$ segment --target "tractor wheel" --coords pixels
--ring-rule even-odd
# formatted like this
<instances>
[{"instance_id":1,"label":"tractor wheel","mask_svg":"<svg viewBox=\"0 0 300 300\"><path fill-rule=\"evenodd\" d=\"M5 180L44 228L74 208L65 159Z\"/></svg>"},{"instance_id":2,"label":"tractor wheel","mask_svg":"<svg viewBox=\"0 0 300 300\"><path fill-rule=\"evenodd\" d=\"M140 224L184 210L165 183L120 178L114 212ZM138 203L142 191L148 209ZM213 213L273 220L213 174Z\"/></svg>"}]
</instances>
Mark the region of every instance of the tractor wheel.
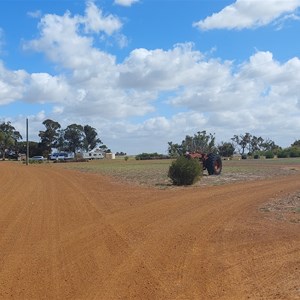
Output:
<instances>
[{"instance_id":1,"label":"tractor wheel","mask_svg":"<svg viewBox=\"0 0 300 300\"><path fill-rule=\"evenodd\" d=\"M212 153L209 153L205 163L205 165L209 175L218 175L221 173L222 169L222 161L220 156L216 154Z\"/></svg>"}]
</instances>

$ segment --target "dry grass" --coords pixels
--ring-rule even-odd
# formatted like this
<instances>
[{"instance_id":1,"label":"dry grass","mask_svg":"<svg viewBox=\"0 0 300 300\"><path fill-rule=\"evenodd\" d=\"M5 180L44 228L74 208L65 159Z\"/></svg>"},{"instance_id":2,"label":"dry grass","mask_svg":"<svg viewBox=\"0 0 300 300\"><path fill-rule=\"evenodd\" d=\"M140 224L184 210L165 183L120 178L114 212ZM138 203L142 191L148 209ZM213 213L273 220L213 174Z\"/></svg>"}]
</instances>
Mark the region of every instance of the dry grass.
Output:
<instances>
[{"instance_id":1,"label":"dry grass","mask_svg":"<svg viewBox=\"0 0 300 300\"><path fill-rule=\"evenodd\" d=\"M172 186L170 180L167 175L172 160L160 160L138 161L132 158L127 161L123 159L109 160L102 160L92 161L85 163L59 164L59 167L74 169L84 172L100 173L112 177L116 180L141 185L162 188L168 188ZM294 174L300 171L300 158L298 159L283 159L259 160L223 161L223 170L221 176L207 176L207 172L204 172L204 176L195 186L220 185L235 182L254 180L279 176Z\"/></svg>"}]
</instances>

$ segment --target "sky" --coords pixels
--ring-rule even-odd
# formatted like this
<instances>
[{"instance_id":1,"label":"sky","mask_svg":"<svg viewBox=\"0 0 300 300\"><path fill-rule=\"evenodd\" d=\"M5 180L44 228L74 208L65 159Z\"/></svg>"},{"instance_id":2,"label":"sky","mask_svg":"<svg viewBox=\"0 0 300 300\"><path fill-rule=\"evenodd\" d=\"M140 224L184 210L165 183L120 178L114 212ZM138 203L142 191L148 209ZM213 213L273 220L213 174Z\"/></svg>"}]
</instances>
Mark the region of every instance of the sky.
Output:
<instances>
[{"instance_id":1,"label":"sky","mask_svg":"<svg viewBox=\"0 0 300 300\"><path fill-rule=\"evenodd\" d=\"M158 152L166 155L169 142L180 143L185 137L204 130L215 135L217 144L230 141L233 136L248 133L273 141L281 147L287 147L300 138L300 0L94 0L0 0L0 122L9 122L26 138L26 119L29 119L29 140L39 141L38 132L45 129L42 121L49 119L59 122L63 128L75 123L94 127L103 143L114 152L133 154Z\"/></svg>"}]
</instances>

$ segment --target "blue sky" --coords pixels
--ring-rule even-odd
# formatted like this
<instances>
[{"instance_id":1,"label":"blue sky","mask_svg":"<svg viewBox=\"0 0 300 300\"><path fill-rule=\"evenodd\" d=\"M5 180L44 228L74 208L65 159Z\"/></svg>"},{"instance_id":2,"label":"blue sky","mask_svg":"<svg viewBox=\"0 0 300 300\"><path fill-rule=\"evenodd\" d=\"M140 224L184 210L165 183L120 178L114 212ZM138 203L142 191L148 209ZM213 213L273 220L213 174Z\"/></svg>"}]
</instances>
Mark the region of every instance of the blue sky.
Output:
<instances>
[{"instance_id":1,"label":"blue sky","mask_svg":"<svg viewBox=\"0 0 300 300\"><path fill-rule=\"evenodd\" d=\"M64 127L73 123L88 124L96 128L102 141L114 151L122 151L132 154L147 152L167 153L167 141L180 142L185 136L204 130L215 134L217 142L229 141L233 135L247 132L273 140L284 148L300 138L300 44L299 40L300 24L300 0L237 0L98 0L93 1L59 0L0 0L0 121L10 121L25 136L25 120L29 117L30 129L30 139L38 141L38 132L44 128L42 122L48 118L57 121Z\"/></svg>"}]
</instances>

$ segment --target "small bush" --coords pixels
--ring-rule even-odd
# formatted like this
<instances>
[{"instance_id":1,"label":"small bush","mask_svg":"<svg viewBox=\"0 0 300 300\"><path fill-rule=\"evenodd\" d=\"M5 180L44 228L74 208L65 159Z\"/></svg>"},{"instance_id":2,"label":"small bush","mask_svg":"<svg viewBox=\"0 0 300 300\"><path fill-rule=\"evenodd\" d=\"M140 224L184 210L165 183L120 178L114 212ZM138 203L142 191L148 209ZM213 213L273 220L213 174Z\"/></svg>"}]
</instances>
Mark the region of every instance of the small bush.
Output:
<instances>
[{"instance_id":1,"label":"small bush","mask_svg":"<svg viewBox=\"0 0 300 300\"><path fill-rule=\"evenodd\" d=\"M148 160L165 159L169 159L170 157L166 155L160 154L159 154L155 152L156 153L142 153L135 156L135 159L138 160Z\"/></svg>"},{"instance_id":2,"label":"small bush","mask_svg":"<svg viewBox=\"0 0 300 300\"><path fill-rule=\"evenodd\" d=\"M191 185L195 183L199 179L203 172L203 168L202 167L197 159L189 159L184 157L180 157L175 161L173 161L169 169L168 176L172 181L174 185Z\"/></svg>"},{"instance_id":3,"label":"small bush","mask_svg":"<svg viewBox=\"0 0 300 300\"><path fill-rule=\"evenodd\" d=\"M289 150L289 156L294 158L296 157L300 157L300 151L299 147L291 147Z\"/></svg>"},{"instance_id":4,"label":"small bush","mask_svg":"<svg viewBox=\"0 0 300 300\"><path fill-rule=\"evenodd\" d=\"M267 151L265 154L266 159L270 159L274 158L274 153L271 151Z\"/></svg>"},{"instance_id":5,"label":"small bush","mask_svg":"<svg viewBox=\"0 0 300 300\"><path fill-rule=\"evenodd\" d=\"M44 162L40 160L30 160L29 158L29 164L40 164Z\"/></svg>"},{"instance_id":6,"label":"small bush","mask_svg":"<svg viewBox=\"0 0 300 300\"><path fill-rule=\"evenodd\" d=\"M248 155L244 154L240 157L243 159L247 159L247 156Z\"/></svg>"},{"instance_id":7,"label":"small bush","mask_svg":"<svg viewBox=\"0 0 300 300\"><path fill-rule=\"evenodd\" d=\"M288 158L289 156L289 154L287 150L282 150L278 152L277 157L280 158Z\"/></svg>"},{"instance_id":8,"label":"small bush","mask_svg":"<svg viewBox=\"0 0 300 300\"><path fill-rule=\"evenodd\" d=\"M124 158L125 161L128 161L129 159L128 155L127 157L126 155Z\"/></svg>"},{"instance_id":9,"label":"small bush","mask_svg":"<svg viewBox=\"0 0 300 300\"><path fill-rule=\"evenodd\" d=\"M255 154L254 157L254 159L259 159L260 158L259 154Z\"/></svg>"}]
</instances>

